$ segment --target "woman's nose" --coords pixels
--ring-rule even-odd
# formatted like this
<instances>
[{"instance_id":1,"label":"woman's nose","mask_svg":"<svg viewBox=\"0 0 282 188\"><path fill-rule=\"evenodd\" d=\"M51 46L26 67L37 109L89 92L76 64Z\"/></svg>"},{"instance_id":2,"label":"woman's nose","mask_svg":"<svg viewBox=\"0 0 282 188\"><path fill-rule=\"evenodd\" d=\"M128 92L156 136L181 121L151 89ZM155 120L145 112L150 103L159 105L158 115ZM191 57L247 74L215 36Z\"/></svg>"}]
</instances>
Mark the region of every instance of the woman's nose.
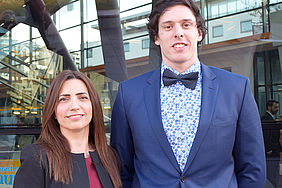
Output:
<instances>
[{"instance_id":1,"label":"woman's nose","mask_svg":"<svg viewBox=\"0 0 282 188\"><path fill-rule=\"evenodd\" d=\"M80 108L80 107L77 100L73 99L71 102L71 110L76 110Z\"/></svg>"}]
</instances>

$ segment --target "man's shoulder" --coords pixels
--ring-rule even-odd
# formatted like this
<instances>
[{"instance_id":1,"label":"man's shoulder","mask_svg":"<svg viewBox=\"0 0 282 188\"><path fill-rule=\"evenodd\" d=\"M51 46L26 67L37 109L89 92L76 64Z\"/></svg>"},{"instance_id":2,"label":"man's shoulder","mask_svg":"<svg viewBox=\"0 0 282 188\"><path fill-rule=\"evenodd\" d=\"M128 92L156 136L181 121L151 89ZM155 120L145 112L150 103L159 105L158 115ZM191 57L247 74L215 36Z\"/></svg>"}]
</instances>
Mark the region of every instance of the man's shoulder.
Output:
<instances>
[{"instance_id":1,"label":"man's shoulder","mask_svg":"<svg viewBox=\"0 0 282 188\"><path fill-rule=\"evenodd\" d=\"M245 81L249 79L245 76L230 72L230 71L218 68L212 66L202 65L206 68L203 68L211 72L215 75L217 79L222 80L224 82L238 82L242 81L243 82L247 82Z\"/></svg>"},{"instance_id":2,"label":"man's shoulder","mask_svg":"<svg viewBox=\"0 0 282 188\"><path fill-rule=\"evenodd\" d=\"M262 122L263 121L274 121L274 120L271 115L267 112L261 117Z\"/></svg>"},{"instance_id":3,"label":"man's shoulder","mask_svg":"<svg viewBox=\"0 0 282 188\"><path fill-rule=\"evenodd\" d=\"M216 68L218 67L206 66L209 68L217 75L227 76L233 78L243 79L247 79L247 77L245 76L240 75L224 69Z\"/></svg>"}]
</instances>

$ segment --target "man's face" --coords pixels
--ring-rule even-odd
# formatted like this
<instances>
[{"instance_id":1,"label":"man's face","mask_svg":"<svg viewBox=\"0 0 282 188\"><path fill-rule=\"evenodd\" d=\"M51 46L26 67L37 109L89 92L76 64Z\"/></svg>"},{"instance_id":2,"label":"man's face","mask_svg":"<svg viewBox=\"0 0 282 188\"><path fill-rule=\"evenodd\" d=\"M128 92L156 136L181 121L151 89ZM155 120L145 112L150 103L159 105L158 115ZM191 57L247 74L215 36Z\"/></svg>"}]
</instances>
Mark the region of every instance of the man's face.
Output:
<instances>
[{"instance_id":1,"label":"man's face","mask_svg":"<svg viewBox=\"0 0 282 188\"><path fill-rule=\"evenodd\" d=\"M160 46L161 50L162 56L164 63L173 68L181 64L188 68L193 64L194 64L197 58L197 43L202 40L202 34L198 30L196 24L196 19L191 10L187 7L183 5L178 5L167 8L159 18L158 29L159 27L158 35L155 39L155 44Z\"/></svg>"},{"instance_id":2,"label":"man's face","mask_svg":"<svg viewBox=\"0 0 282 188\"><path fill-rule=\"evenodd\" d=\"M273 103L272 108L271 106L270 111L272 114L276 114L278 112L279 108L279 104L277 103Z\"/></svg>"}]
</instances>

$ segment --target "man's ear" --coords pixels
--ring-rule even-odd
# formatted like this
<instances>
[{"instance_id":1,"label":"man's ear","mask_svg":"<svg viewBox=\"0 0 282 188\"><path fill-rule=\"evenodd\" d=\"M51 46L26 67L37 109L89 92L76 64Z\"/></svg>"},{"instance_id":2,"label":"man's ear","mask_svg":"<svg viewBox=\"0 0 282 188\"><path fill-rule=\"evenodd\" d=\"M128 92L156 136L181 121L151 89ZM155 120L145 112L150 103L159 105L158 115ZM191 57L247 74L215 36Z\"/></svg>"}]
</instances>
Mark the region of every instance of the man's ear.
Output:
<instances>
[{"instance_id":1,"label":"man's ear","mask_svg":"<svg viewBox=\"0 0 282 188\"><path fill-rule=\"evenodd\" d=\"M159 40L158 42L158 37L156 35L154 38L154 41L156 45L160 45Z\"/></svg>"},{"instance_id":2,"label":"man's ear","mask_svg":"<svg viewBox=\"0 0 282 188\"><path fill-rule=\"evenodd\" d=\"M196 41L200 42L202 40L203 36L202 37L202 32L199 28L198 31L198 40Z\"/></svg>"}]
</instances>

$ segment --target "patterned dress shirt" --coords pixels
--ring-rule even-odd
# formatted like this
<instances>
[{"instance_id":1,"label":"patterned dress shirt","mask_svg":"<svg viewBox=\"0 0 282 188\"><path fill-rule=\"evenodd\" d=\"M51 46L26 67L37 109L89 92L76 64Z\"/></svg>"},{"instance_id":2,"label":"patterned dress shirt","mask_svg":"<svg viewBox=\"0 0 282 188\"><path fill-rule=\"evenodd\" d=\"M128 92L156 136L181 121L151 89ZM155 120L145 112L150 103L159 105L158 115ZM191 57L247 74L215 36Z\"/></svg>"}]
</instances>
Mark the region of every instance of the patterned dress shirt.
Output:
<instances>
[{"instance_id":1,"label":"patterned dress shirt","mask_svg":"<svg viewBox=\"0 0 282 188\"><path fill-rule=\"evenodd\" d=\"M168 86L164 86L162 78L163 71L167 68L179 75L180 73L176 71L169 67L163 62L161 66L161 87L160 92L161 112L163 127L167 136L169 142L171 146L180 168L182 172L183 171L196 134L199 122L200 113L201 105L201 89L202 80L201 65L198 59L193 65L182 73L181 74L184 74L192 72L199 72L199 78L197 82L196 88L193 90L185 87L181 82L177 82L176 84Z\"/></svg>"}]
</instances>

